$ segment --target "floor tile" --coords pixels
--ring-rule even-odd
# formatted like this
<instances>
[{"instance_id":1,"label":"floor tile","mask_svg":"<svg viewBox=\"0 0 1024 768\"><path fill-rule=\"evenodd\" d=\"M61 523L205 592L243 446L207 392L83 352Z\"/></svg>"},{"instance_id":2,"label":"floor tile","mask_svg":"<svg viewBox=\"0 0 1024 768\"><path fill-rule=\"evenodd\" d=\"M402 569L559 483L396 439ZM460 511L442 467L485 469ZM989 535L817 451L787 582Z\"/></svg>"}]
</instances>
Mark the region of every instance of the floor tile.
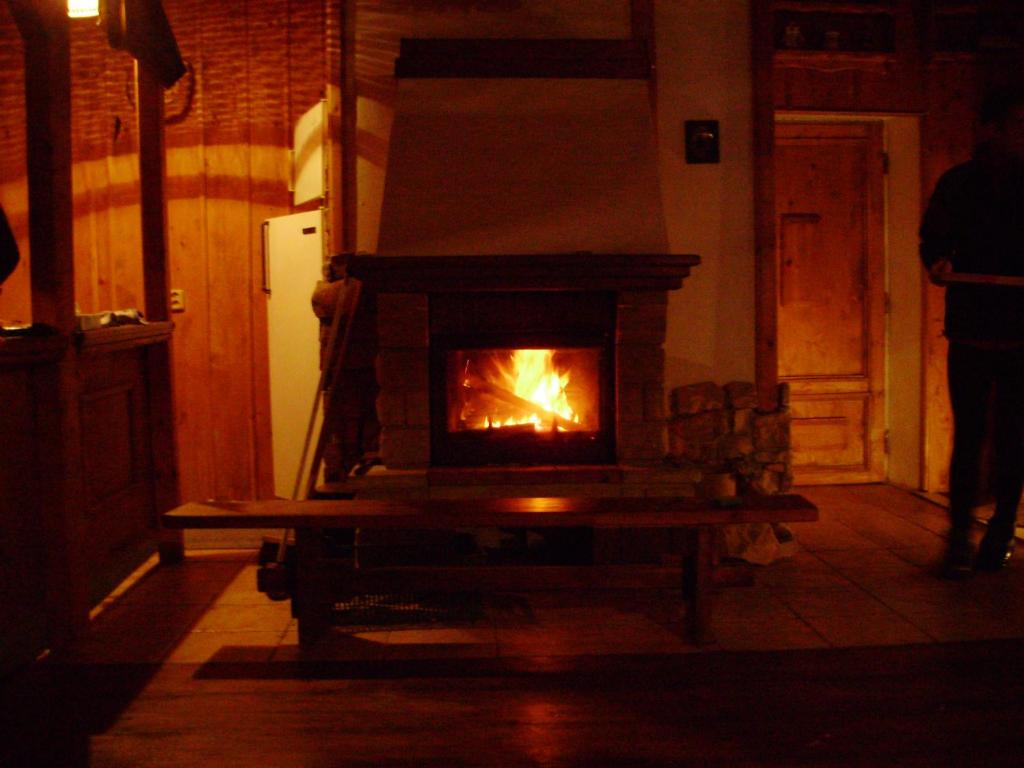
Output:
<instances>
[{"instance_id":1,"label":"floor tile","mask_svg":"<svg viewBox=\"0 0 1024 768\"><path fill-rule=\"evenodd\" d=\"M805 618L812 616L867 617L876 613L888 613L892 610L872 595L853 585L839 587L796 589L776 592L776 597L797 615Z\"/></svg>"},{"instance_id":2,"label":"floor tile","mask_svg":"<svg viewBox=\"0 0 1024 768\"><path fill-rule=\"evenodd\" d=\"M792 614L781 614L771 621L746 622L714 621L713 625L715 637L715 646L721 650L740 651L821 648L828 647L828 643L808 624Z\"/></svg>"},{"instance_id":3,"label":"floor tile","mask_svg":"<svg viewBox=\"0 0 1024 768\"><path fill-rule=\"evenodd\" d=\"M69 661L99 663L154 663L162 661L183 635L187 633L204 614L204 606L189 604L156 605L141 603L126 603L113 606L102 614L90 625L89 634L74 644L63 654Z\"/></svg>"},{"instance_id":4,"label":"floor tile","mask_svg":"<svg viewBox=\"0 0 1024 768\"><path fill-rule=\"evenodd\" d=\"M287 602L274 602L266 601L262 604L218 605L211 606L204 614L195 627L195 631L249 631L262 630L284 632L291 620L291 605Z\"/></svg>"},{"instance_id":5,"label":"floor tile","mask_svg":"<svg viewBox=\"0 0 1024 768\"><path fill-rule=\"evenodd\" d=\"M281 632L265 631L253 631L251 632L191 632L184 636L168 656L166 661L172 663L204 663L212 660L253 661L269 661L281 638Z\"/></svg>"},{"instance_id":6,"label":"floor tile","mask_svg":"<svg viewBox=\"0 0 1024 768\"><path fill-rule=\"evenodd\" d=\"M498 656L498 648L495 630L491 628L463 629L402 630L392 631L389 636L386 652L387 659L470 658L492 658Z\"/></svg>"},{"instance_id":7,"label":"floor tile","mask_svg":"<svg viewBox=\"0 0 1024 768\"><path fill-rule=\"evenodd\" d=\"M163 604L181 603L198 604L208 604L217 598L246 566L245 562L212 560L194 562L189 560L179 565L157 567L126 592L119 600L128 603Z\"/></svg>"},{"instance_id":8,"label":"floor tile","mask_svg":"<svg viewBox=\"0 0 1024 768\"><path fill-rule=\"evenodd\" d=\"M215 599L214 605L251 605L256 604L263 605L269 603L269 598L257 590L257 573L259 566L255 564L250 564L244 566L231 581L221 591Z\"/></svg>"},{"instance_id":9,"label":"floor tile","mask_svg":"<svg viewBox=\"0 0 1024 768\"><path fill-rule=\"evenodd\" d=\"M378 631L349 633L336 629L329 632L309 648L300 647L297 630L287 630L272 655L272 660L276 662L287 661L309 661L330 660L347 661L382 660L387 654L389 631Z\"/></svg>"},{"instance_id":10,"label":"floor tile","mask_svg":"<svg viewBox=\"0 0 1024 768\"><path fill-rule=\"evenodd\" d=\"M510 629L500 628L496 630L497 649L500 656L550 656L583 655L599 652L607 647L607 642L601 632L596 629L578 628L536 628Z\"/></svg>"},{"instance_id":11,"label":"floor tile","mask_svg":"<svg viewBox=\"0 0 1024 768\"><path fill-rule=\"evenodd\" d=\"M804 616L805 621L831 645L837 647L889 645L928 642L931 638L925 632L893 611L873 611L864 615L816 615Z\"/></svg>"}]
</instances>

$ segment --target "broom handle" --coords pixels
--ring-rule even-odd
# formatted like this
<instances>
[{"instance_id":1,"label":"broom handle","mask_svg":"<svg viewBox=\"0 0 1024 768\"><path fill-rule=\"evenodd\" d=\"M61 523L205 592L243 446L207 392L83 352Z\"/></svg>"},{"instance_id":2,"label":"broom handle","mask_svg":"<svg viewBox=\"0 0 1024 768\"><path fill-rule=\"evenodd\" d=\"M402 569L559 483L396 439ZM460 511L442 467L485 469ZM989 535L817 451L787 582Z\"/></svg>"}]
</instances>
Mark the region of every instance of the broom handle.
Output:
<instances>
[{"instance_id":1,"label":"broom handle","mask_svg":"<svg viewBox=\"0 0 1024 768\"><path fill-rule=\"evenodd\" d=\"M326 402L324 406L324 424L328 423L335 411L341 387L343 365L347 352L356 313L360 302L362 284L358 281L353 281L355 285L351 296L349 310L343 335L336 354L330 360L330 375L328 380L330 385L326 392ZM307 479L305 499L315 490L316 479L323 456L326 442L326 432L322 427L319 433L309 473Z\"/></svg>"},{"instance_id":2,"label":"broom handle","mask_svg":"<svg viewBox=\"0 0 1024 768\"><path fill-rule=\"evenodd\" d=\"M328 353L327 358L322 365L304 440L302 452L291 496L293 500L300 500L306 462L322 399L322 394L329 376L335 368L334 361L340 355L336 343L343 309L340 298L335 307L328 336ZM286 529L283 533L277 550L276 563L283 563L286 556L287 542L292 529ZM352 322L351 318L358 303L359 285L357 284L354 298L352 302L344 338L347 340ZM322 453L321 446L323 434L323 428L318 440L317 453ZM312 470L315 474L320 459L316 457ZM308 498L308 489L305 495Z\"/></svg>"}]
</instances>

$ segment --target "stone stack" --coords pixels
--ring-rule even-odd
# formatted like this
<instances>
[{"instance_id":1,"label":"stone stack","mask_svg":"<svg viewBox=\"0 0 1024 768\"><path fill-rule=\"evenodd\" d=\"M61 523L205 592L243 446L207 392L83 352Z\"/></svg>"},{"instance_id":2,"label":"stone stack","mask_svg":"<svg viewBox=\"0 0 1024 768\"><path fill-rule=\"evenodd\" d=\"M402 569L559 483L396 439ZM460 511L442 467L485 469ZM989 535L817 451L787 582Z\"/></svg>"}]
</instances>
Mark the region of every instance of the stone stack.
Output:
<instances>
[{"instance_id":1,"label":"stone stack","mask_svg":"<svg viewBox=\"0 0 1024 768\"><path fill-rule=\"evenodd\" d=\"M731 382L723 386L710 382L702 382L672 389L670 400L669 437L669 462L678 467L688 469L702 477L702 494L711 496L724 495L722 489L733 485L738 493L772 494L786 492L792 485L787 383L779 386L777 402L772 410L759 409L756 388L750 382Z\"/></svg>"}]
</instances>

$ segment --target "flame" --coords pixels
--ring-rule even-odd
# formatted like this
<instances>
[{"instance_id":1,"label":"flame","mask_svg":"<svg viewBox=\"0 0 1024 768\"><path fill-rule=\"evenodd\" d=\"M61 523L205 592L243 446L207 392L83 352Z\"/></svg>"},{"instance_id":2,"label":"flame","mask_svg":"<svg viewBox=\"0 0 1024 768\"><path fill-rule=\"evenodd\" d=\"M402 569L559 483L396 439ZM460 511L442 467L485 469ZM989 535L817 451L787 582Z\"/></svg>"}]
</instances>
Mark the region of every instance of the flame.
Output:
<instances>
[{"instance_id":1,"label":"flame","mask_svg":"<svg viewBox=\"0 0 1024 768\"><path fill-rule=\"evenodd\" d=\"M504 372L507 384L514 394L539 406L544 410L556 414L567 421L579 423L579 418L570 406L565 391L570 379L568 372L560 373L554 367L554 351L547 349L520 349L513 352L510 371ZM533 424L537 431L544 429L540 416L535 413L517 420L509 419L514 424Z\"/></svg>"},{"instance_id":2,"label":"flame","mask_svg":"<svg viewBox=\"0 0 1024 768\"><path fill-rule=\"evenodd\" d=\"M580 424L580 419L570 405L566 393L570 378L569 371L559 372L554 365L554 349L519 349L512 351L508 358L498 364L494 383L522 399L538 406L538 412L528 413L524 408L521 414L503 420L494 420L490 415L483 418L482 428L494 428L532 424L536 431L549 431L556 427L547 415L554 414L566 422ZM558 425L557 430L565 431L564 426Z\"/></svg>"}]
</instances>

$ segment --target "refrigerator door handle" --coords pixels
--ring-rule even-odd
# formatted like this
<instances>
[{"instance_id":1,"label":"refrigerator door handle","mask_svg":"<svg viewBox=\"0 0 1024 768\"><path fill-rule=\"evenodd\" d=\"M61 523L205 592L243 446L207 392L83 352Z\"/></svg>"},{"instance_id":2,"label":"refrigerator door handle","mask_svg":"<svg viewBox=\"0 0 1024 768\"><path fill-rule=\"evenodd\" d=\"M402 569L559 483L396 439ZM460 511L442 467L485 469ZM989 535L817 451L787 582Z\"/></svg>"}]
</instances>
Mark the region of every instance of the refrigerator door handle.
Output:
<instances>
[{"instance_id":1,"label":"refrigerator door handle","mask_svg":"<svg viewBox=\"0 0 1024 768\"><path fill-rule=\"evenodd\" d=\"M269 236L270 220L264 220L261 225L262 274L262 280L263 284L262 289L265 294L271 295L269 255Z\"/></svg>"}]
</instances>

